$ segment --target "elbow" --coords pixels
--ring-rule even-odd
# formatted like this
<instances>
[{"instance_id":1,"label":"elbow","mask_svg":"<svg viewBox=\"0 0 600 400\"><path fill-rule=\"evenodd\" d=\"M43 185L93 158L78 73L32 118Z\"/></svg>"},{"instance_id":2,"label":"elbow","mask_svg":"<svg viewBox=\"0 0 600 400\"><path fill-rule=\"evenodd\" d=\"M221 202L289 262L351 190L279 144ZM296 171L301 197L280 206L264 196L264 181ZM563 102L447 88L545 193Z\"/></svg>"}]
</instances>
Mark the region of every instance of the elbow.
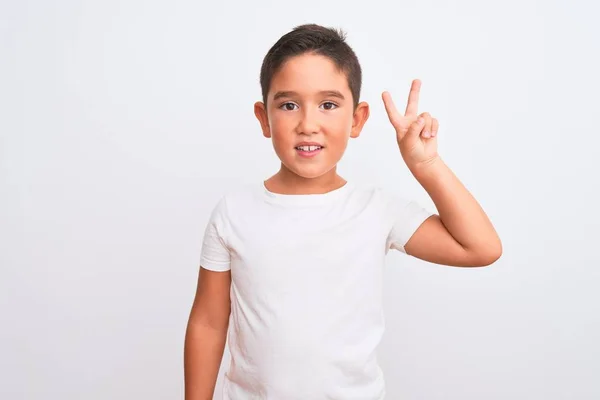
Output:
<instances>
[{"instance_id":1,"label":"elbow","mask_svg":"<svg viewBox=\"0 0 600 400\"><path fill-rule=\"evenodd\" d=\"M481 266L488 266L493 264L500 259L500 258L502 254L502 249L498 251L493 253L491 253L482 258L482 262Z\"/></svg>"},{"instance_id":2,"label":"elbow","mask_svg":"<svg viewBox=\"0 0 600 400\"><path fill-rule=\"evenodd\" d=\"M486 247L485 251L481 251L477 252L475 256L473 256L471 265L474 267L482 267L489 266L493 264L501 258L503 251L502 244L499 239L494 245Z\"/></svg>"}]
</instances>

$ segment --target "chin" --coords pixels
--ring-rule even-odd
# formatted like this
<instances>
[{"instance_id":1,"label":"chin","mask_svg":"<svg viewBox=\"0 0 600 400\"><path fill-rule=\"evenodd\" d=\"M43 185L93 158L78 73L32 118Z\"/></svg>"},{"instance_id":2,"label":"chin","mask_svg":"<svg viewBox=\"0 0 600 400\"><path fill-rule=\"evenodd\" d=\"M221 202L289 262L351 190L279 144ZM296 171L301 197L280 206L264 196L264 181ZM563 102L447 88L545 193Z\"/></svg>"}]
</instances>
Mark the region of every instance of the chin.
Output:
<instances>
[{"instance_id":1,"label":"chin","mask_svg":"<svg viewBox=\"0 0 600 400\"><path fill-rule=\"evenodd\" d=\"M294 149L294 154L288 154L276 151L284 167L289 171L302 178L309 179L315 179L327 174L334 170L337 164L331 157L322 157L326 154L321 154L316 157L322 158L302 159L296 154Z\"/></svg>"}]
</instances>

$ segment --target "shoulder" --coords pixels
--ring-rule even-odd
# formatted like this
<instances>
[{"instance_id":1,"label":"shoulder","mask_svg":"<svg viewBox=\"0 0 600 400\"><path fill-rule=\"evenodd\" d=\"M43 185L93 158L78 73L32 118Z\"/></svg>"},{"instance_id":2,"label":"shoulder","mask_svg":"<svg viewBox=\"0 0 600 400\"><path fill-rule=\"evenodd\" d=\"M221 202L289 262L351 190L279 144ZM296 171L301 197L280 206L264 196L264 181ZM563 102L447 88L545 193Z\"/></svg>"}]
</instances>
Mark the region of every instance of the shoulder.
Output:
<instances>
[{"instance_id":1,"label":"shoulder","mask_svg":"<svg viewBox=\"0 0 600 400\"><path fill-rule=\"evenodd\" d=\"M352 196L363 201L379 207L387 207L391 205L406 202L406 197L401 194L397 194L380 186L372 184L353 184L352 192Z\"/></svg>"},{"instance_id":2,"label":"shoulder","mask_svg":"<svg viewBox=\"0 0 600 400\"><path fill-rule=\"evenodd\" d=\"M425 209L422 204L412 198L408 193L396 190L392 190L379 186L366 184L368 185L357 185L354 194L361 203L370 208L374 209L376 214L389 221L405 221L416 217L420 218L426 214L430 216L431 212Z\"/></svg>"},{"instance_id":3,"label":"shoulder","mask_svg":"<svg viewBox=\"0 0 600 400\"><path fill-rule=\"evenodd\" d=\"M242 212L253 208L260 199L260 186L249 184L243 184L232 188L225 192L218 200L214 206L213 212L222 214L223 215L227 215L233 211L240 211Z\"/></svg>"}]
</instances>

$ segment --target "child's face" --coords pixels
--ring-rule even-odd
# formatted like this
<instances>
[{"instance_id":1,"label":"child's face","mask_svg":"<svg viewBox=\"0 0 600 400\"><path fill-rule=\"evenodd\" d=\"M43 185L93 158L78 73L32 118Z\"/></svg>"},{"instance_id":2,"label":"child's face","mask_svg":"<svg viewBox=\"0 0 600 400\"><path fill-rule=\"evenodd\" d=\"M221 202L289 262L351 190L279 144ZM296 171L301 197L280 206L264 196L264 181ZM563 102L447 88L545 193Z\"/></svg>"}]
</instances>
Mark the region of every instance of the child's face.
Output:
<instances>
[{"instance_id":1,"label":"child's face","mask_svg":"<svg viewBox=\"0 0 600 400\"><path fill-rule=\"evenodd\" d=\"M285 168L299 176L306 178L316 178L333 170L341 158L347 146L348 139L358 137L369 113L368 105L361 102L354 111L352 96L345 73L338 70L335 64L325 56L305 54L288 59L272 79L266 107L262 102L255 103L255 113L261 124L264 136L271 138L275 151ZM304 143L314 143L317 147L299 147Z\"/></svg>"}]
</instances>

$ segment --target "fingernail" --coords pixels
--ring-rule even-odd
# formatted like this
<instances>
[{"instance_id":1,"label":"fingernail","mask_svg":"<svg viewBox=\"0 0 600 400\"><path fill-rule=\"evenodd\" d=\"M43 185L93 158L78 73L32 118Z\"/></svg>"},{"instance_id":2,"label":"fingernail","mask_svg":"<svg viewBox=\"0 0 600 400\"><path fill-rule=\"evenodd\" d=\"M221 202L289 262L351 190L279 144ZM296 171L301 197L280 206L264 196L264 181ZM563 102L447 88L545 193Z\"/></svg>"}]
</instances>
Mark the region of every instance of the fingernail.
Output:
<instances>
[{"instance_id":1,"label":"fingernail","mask_svg":"<svg viewBox=\"0 0 600 400\"><path fill-rule=\"evenodd\" d=\"M418 122L420 125L424 123L424 119L423 118L419 118L418 121Z\"/></svg>"},{"instance_id":2,"label":"fingernail","mask_svg":"<svg viewBox=\"0 0 600 400\"><path fill-rule=\"evenodd\" d=\"M427 138L431 137L431 136L430 132L426 131L424 131L423 134L423 136Z\"/></svg>"}]
</instances>

